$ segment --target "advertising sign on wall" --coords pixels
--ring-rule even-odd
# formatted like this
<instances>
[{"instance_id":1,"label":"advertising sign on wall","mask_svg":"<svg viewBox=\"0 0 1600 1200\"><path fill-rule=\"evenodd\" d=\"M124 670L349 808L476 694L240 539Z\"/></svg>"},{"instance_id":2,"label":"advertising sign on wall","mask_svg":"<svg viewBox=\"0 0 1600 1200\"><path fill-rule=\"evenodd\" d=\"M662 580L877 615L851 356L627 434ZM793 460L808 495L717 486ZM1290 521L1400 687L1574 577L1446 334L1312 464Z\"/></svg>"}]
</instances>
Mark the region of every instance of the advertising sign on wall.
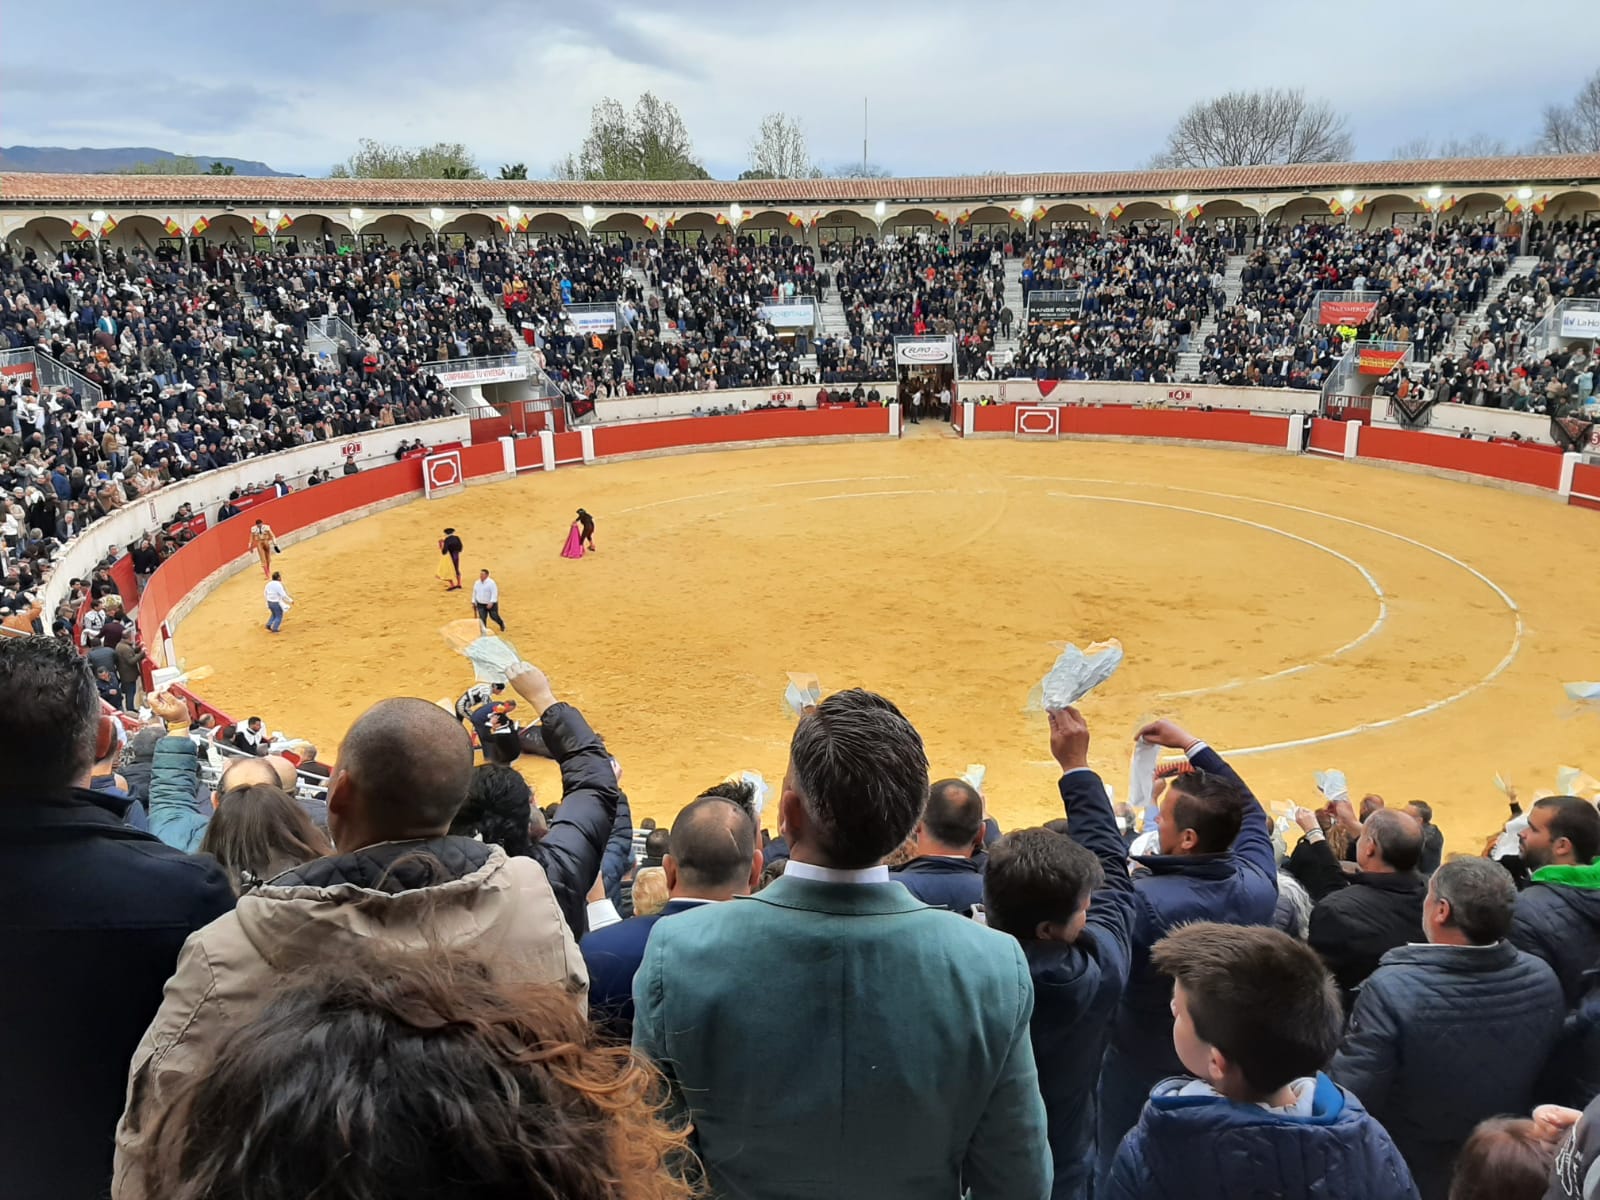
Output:
<instances>
[{"instance_id":1,"label":"advertising sign on wall","mask_svg":"<svg viewBox=\"0 0 1600 1200\"><path fill-rule=\"evenodd\" d=\"M815 323L814 308L809 304L764 304L758 309L759 315L769 323L776 327L812 327Z\"/></svg>"},{"instance_id":2,"label":"advertising sign on wall","mask_svg":"<svg viewBox=\"0 0 1600 1200\"><path fill-rule=\"evenodd\" d=\"M1574 310L1570 308L1562 313L1560 325L1560 336L1566 338L1600 338L1600 310Z\"/></svg>"},{"instance_id":3,"label":"advertising sign on wall","mask_svg":"<svg viewBox=\"0 0 1600 1200\"><path fill-rule=\"evenodd\" d=\"M946 338L937 341L925 342L896 341L896 363L914 365L950 363L954 361L953 339Z\"/></svg>"}]
</instances>

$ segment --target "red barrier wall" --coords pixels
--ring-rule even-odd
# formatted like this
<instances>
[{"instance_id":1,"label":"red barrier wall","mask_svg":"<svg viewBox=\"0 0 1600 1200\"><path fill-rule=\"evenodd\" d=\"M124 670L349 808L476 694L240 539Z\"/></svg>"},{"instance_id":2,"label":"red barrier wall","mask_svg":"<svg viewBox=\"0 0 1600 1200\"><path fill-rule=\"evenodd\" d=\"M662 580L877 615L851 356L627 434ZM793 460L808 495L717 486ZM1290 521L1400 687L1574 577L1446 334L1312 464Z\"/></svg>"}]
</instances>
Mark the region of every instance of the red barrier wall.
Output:
<instances>
[{"instance_id":1,"label":"red barrier wall","mask_svg":"<svg viewBox=\"0 0 1600 1200\"><path fill-rule=\"evenodd\" d=\"M470 441L475 445L491 442L503 436L508 437L513 435L514 422L509 418L502 416L488 418L478 418L470 421Z\"/></svg>"},{"instance_id":2,"label":"red barrier wall","mask_svg":"<svg viewBox=\"0 0 1600 1200\"><path fill-rule=\"evenodd\" d=\"M174 607L208 576L248 551L248 532L257 516L266 522L279 537L311 525L336 514L422 490L421 459L412 459L346 476L339 476L322 485L297 491L257 506L250 517L238 516L208 529L167 559L147 581L140 603L138 626L145 644L153 650L161 645L160 627ZM498 445L491 448L498 457Z\"/></svg>"},{"instance_id":3,"label":"red barrier wall","mask_svg":"<svg viewBox=\"0 0 1600 1200\"><path fill-rule=\"evenodd\" d=\"M1310 448L1340 455L1344 452L1346 433L1346 422L1317 417L1311 421Z\"/></svg>"},{"instance_id":4,"label":"red barrier wall","mask_svg":"<svg viewBox=\"0 0 1600 1200\"><path fill-rule=\"evenodd\" d=\"M1535 448L1507 442L1497 444L1419 432L1365 427L1360 434L1358 458L1406 463L1467 473L1555 490L1558 486L1562 459L1560 455L1542 452Z\"/></svg>"},{"instance_id":5,"label":"red barrier wall","mask_svg":"<svg viewBox=\"0 0 1600 1200\"><path fill-rule=\"evenodd\" d=\"M554 460L559 464L582 462L582 444L581 435L575 431L554 434Z\"/></svg>"},{"instance_id":6,"label":"red barrier wall","mask_svg":"<svg viewBox=\"0 0 1600 1200\"><path fill-rule=\"evenodd\" d=\"M888 410L880 407L821 410L784 409L759 411L722 416L594 427L595 456L600 457L687 446L774 439L853 435L888 435ZM566 456L558 450L558 459Z\"/></svg>"},{"instance_id":7,"label":"red barrier wall","mask_svg":"<svg viewBox=\"0 0 1600 1200\"><path fill-rule=\"evenodd\" d=\"M1287 417L1216 410L1143 409L1124 406L1097 407L1060 405L1060 432L1067 434L1179 439L1281 447L1287 444ZM1040 406L994 405L974 408L974 432L1015 432L1016 408Z\"/></svg>"},{"instance_id":8,"label":"red barrier wall","mask_svg":"<svg viewBox=\"0 0 1600 1200\"><path fill-rule=\"evenodd\" d=\"M515 464L519 469L534 468L542 467L542 456L540 439L531 437L518 439L513 442Z\"/></svg>"},{"instance_id":9,"label":"red barrier wall","mask_svg":"<svg viewBox=\"0 0 1600 1200\"><path fill-rule=\"evenodd\" d=\"M1574 468L1574 474L1572 484L1572 494L1569 498L1570 504L1582 507L1600 509L1600 467L1579 462Z\"/></svg>"}]
</instances>

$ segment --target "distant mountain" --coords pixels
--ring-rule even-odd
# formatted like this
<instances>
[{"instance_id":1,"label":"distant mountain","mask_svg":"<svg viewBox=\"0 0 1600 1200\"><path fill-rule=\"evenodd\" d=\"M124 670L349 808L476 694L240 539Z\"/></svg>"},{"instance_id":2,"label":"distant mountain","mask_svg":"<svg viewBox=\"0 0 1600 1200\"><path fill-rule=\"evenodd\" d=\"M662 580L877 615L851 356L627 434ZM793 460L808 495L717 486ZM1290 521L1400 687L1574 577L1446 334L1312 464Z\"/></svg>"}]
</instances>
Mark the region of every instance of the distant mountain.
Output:
<instances>
[{"instance_id":1,"label":"distant mountain","mask_svg":"<svg viewBox=\"0 0 1600 1200\"><path fill-rule=\"evenodd\" d=\"M170 161L181 156L171 151L148 147L94 148L77 148L13 146L0 148L0 171L92 174L124 171L133 165ZM201 154L184 155L196 159L203 170L216 160L232 167L238 176L285 176L292 174L274 170L262 162Z\"/></svg>"}]
</instances>

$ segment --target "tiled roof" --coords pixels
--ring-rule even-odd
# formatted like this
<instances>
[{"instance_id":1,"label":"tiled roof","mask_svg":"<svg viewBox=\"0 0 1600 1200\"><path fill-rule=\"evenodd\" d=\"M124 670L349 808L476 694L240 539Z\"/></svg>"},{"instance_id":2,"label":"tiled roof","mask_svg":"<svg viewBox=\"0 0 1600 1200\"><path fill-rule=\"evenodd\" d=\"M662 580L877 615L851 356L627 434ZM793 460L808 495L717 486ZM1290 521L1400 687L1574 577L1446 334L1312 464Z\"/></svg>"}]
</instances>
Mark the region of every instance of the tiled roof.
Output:
<instances>
[{"instance_id":1,"label":"tiled roof","mask_svg":"<svg viewBox=\"0 0 1600 1200\"><path fill-rule=\"evenodd\" d=\"M600 182L381 180L274 177L0 173L0 205L163 203L470 205L568 206L585 204L672 207L690 205L889 202L1012 200L1026 197L1163 195L1186 192L1200 195L1341 188L1508 187L1524 184L1558 185L1600 182L1600 154L1539 157L1480 158L1143 171L872 179L824 179L748 181Z\"/></svg>"}]
</instances>

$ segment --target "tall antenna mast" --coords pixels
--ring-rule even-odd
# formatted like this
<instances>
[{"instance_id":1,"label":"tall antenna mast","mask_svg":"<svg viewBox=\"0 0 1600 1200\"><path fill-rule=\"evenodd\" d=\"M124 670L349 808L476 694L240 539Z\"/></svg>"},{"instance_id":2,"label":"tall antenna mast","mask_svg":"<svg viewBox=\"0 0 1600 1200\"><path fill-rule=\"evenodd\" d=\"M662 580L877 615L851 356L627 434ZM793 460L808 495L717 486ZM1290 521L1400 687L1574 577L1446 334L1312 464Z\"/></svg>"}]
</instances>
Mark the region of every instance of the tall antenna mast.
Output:
<instances>
[{"instance_id":1,"label":"tall antenna mast","mask_svg":"<svg viewBox=\"0 0 1600 1200\"><path fill-rule=\"evenodd\" d=\"M863 102L863 138L862 171L863 176L867 174L868 158L868 99L864 95Z\"/></svg>"}]
</instances>

